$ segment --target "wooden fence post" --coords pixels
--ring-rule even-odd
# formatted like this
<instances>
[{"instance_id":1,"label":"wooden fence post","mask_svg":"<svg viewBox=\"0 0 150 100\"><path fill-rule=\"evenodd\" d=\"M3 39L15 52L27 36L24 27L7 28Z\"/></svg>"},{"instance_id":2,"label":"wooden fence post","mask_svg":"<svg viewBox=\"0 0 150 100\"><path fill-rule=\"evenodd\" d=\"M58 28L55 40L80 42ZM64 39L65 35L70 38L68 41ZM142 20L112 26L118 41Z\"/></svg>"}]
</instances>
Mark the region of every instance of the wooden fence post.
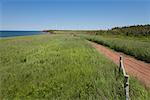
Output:
<instances>
[{"instance_id":1,"label":"wooden fence post","mask_svg":"<svg viewBox=\"0 0 150 100\"><path fill-rule=\"evenodd\" d=\"M124 88L126 100L130 100L129 93L129 75L126 74L123 61L123 57L121 56L120 55L119 68L119 73L122 72L123 72L124 78L125 78L124 81Z\"/></svg>"},{"instance_id":2,"label":"wooden fence post","mask_svg":"<svg viewBox=\"0 0 150 100\"><path fill-rule=\"evenodd\" d=\"M124 84L125 88L124 86L125 90L126 100L130 100L129 93L129 75L125 75L125 83Z\"/></svg>"},{"instance_id":3,"label":"wooden fence post","mask_svg":"<svg viewBox=\"0 0 150 100\"><path fill-rule=\"evenodd\" d=\"M121 64L122 56L120 56L119 65L119 72L121 72Z\"/></svg>"}]
</instances>

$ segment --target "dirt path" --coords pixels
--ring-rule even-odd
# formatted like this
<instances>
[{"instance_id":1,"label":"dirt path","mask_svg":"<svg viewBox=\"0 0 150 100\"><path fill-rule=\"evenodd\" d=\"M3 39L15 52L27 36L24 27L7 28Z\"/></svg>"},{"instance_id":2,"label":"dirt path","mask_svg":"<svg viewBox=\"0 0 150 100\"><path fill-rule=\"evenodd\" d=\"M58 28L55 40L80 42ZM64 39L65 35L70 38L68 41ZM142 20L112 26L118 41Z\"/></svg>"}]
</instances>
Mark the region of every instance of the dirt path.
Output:
<instances>
[{"instance_id":1,"label":"dirt path","mask_svg":"<svg viewBox=\"0 0 150 100\"><path fill-rule=\"evenodd\" d=\"M99 51L103 53L109 58L117 64L119 65L119 59L120 55L123 55L124 61L125 69L128 74L133 76L137 78L139 80L144 84L145 84L146 87L150 88L150 64L146 63L142 61L140 61L130 56L126 55L125 54L114 51L106 47L93 42L90 42L93 46L94 47Z\"/></svg>"}]
</instances>

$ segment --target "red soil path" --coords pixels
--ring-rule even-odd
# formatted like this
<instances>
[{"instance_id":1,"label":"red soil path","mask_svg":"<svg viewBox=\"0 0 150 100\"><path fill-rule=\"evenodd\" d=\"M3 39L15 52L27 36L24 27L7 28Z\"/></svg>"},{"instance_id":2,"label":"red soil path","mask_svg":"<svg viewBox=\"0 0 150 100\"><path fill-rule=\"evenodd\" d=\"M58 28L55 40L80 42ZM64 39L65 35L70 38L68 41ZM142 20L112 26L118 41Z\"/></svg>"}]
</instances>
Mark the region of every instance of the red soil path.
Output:
<instances>
[{"instance_id":1,"label":"red soil path","mask_svg":"<svg viewBox=\"0 0 150 100\"><path fill-rule=\"evenodd\" d=\"M132 57L119 52L114 51L106 47L96 43L92 42L90 42L93 46L94 47L100 52L104 54L114 62L119 65L119 58L121 54L123 56L125 69L128 74L135 77L143 83L146 87L150 88L150 64L136 59Z\"/></svg>"}]
</instances>

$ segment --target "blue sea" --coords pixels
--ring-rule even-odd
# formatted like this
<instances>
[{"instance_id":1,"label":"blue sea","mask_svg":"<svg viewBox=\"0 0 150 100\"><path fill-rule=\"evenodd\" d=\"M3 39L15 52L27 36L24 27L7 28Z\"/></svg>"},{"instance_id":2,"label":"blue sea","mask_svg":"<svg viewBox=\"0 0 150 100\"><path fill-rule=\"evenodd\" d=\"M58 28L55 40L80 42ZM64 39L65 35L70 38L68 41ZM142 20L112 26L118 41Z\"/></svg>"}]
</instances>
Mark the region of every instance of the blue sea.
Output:
<instances>
[{"instance_id":1,"label":"blue sea","mask_svg":"<svg viewBox=\"0 0 150 100\"><path fill-rule=\"evenodd\" d=\"M0 31L0 38L10 37L19 36L25 36L32 35L45 34L45 32L39 31Z\"/></svg>"}]
</instances>

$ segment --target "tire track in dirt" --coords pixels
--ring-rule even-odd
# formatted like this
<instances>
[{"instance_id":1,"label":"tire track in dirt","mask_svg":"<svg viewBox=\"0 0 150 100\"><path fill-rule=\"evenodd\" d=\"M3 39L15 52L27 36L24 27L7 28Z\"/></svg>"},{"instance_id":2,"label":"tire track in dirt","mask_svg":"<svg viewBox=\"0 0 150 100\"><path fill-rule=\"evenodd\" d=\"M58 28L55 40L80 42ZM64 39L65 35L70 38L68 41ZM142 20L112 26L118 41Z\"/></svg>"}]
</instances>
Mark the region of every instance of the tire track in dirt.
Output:
<instances>
[{"instance_id":1,"label":"tire track in dirt","mask_svg":"<svg viewBox=\"0 0 150 100\"><path fill-rule=\"evenodd\" d=\"M100 52L106 55L106 57L110 58L110 59L118 65L119 65L119 59L120 55L123 55L124 60L124 64L126 72L130 75L135 77L143 83L146 87L150 88L150 64L143 61L138 60L132 57L122 53L114 51L106 47L96 43L88 41L93 45L92 46L98 50Z\"/></svg>"}]
</instances>

